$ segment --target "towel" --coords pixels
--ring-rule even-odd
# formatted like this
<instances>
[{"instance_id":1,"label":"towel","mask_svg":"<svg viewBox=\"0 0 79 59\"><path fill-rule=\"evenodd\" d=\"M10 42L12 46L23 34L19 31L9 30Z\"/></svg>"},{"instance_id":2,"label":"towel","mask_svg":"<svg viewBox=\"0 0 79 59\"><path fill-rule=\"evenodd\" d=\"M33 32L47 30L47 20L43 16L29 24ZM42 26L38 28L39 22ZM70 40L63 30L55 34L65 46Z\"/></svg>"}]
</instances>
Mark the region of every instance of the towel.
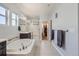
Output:
<instances>
[{"instance_id":1,"label":"towel","mask_svg":"<svg viewBox=\"0 0 79 59\"><path fill-rule=\"evenodd\" d=\"M52 30L51 33L51 40L54 40L54 30Z\"/></svg>"},{"instance_id":2,"label":"towel","mask_svg":"<svg viewBox=\"0 0 79 59\"><path fill-rule=\"evenodd\" d=\"M57 44L59 47L63 47L65 43L65 31L61 30L58 30L57 33Z\"/></svg>"}]
</instances>

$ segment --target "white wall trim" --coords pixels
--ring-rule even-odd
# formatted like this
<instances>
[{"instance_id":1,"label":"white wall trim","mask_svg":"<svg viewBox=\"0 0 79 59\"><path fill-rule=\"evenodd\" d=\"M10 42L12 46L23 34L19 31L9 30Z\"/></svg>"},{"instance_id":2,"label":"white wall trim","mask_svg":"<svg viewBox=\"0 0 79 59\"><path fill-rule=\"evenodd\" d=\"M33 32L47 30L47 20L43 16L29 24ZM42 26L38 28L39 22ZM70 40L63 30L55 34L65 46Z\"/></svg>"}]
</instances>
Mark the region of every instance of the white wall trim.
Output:
<instances>
[{"instance_id":1,"label":"white wall trim","mask_svg":"<svg viewBox=\"0 0 79 59\"><path fill-rule=\"evenodd\" d=\"M52 44L53 46L61 56L65 56L56 46L53 41Z\"/></svg>"}]
</instances>

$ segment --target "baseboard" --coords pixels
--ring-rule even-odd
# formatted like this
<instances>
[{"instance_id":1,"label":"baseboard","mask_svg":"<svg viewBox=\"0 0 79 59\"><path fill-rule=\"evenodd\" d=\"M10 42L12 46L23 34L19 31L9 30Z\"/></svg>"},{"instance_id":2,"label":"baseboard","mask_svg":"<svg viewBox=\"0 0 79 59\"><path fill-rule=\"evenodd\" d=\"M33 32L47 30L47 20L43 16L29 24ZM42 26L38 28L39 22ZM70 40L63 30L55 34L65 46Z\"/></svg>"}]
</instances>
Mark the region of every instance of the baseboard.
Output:
<instances>
[{"instance_id":1,"label":"baseboard","mask_svg":"<svg viewBox=\"0 0 79 59\"><path fill-rule=\"evenodd\" d=\"M53 46L61 56L64 56L64 54L58 49L54 43L52 43Z\"/></svg>"}]
</instances>

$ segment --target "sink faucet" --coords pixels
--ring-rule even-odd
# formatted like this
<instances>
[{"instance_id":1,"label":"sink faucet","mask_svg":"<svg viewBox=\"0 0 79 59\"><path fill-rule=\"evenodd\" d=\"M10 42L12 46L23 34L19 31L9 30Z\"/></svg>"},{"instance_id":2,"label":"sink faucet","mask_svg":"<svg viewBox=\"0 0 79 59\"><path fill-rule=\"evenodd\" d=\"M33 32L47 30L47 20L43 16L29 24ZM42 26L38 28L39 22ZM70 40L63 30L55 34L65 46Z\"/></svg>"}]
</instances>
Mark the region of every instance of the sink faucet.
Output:
<instances>
[{"instance_id":1,"label":"sink faucet","mask_svg":"<svg viewBox=\"0 0 79 59\"><path fill-rule=\"evenodd\" d=\"M21 43L22 47L22 49L25 49L23 43Z\"/></svg>"}]
</instances>

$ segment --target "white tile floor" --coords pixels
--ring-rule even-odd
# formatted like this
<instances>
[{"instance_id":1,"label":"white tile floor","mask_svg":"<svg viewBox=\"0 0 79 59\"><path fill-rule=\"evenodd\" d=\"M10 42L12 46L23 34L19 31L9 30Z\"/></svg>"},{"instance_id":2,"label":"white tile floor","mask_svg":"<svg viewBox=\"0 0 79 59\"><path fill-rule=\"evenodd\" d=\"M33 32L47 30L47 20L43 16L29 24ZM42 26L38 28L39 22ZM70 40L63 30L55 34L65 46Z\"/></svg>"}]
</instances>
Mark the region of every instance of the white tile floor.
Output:
<instances>
[{"instance_id":1,"label":"white tile floor","mask_svg":"<svg viewBox=\"0 0 79 59\"><path fill-rule=\"evenodd\" d=\"M51 42L52 41L46 40L41 40L40 44L37 45L35 51L35 56L60 56L60 55L53 46Z\"/></svg>"}]
</instances>

